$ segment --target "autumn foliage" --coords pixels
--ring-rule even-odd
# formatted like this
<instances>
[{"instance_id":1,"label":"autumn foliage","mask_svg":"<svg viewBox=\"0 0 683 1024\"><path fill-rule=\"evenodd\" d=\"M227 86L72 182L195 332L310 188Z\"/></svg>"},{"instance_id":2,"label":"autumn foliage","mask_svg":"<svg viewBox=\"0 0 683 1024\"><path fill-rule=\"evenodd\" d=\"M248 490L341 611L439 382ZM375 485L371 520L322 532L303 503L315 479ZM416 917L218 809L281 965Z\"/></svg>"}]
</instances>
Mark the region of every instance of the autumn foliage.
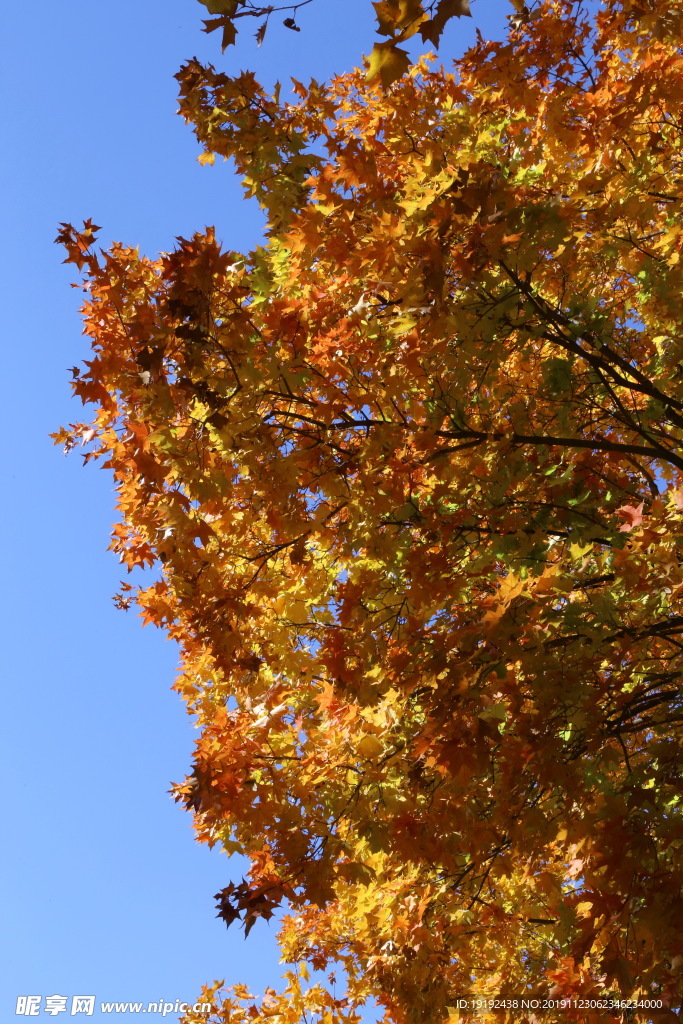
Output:
<instances>
[{"instance_id":1,"label":"autumn foliage","mask_svg":"<svg viewBox=\"0 0 683 1024\"><path fill-rule=\"evenodd\" d=\"M430 42L437 46L445 27L454 17L471 16L469 0L376 0L373 4L378 24L378 34L387 38L375 44L370 57L367 78L389 84L406 71L410 63L407 51L398 45L419 33L423 43ZM282 23L289 31L301 32L297 19L300 9L308 6L314 0L295 0L278 4L263 4L255 0L199 0L212 16L204 22L204 31L210 33L220 29L222 50L234 44L242 18L255 19L259 22L255 37L259 46L263 43L272 18L277 21L281 13L285 13ZM351 13L345 4L340 4L332 16L342 21L349 18ZM513 0L513 7L520 11L527 11L524 0Z\"/></svg>"},{"instance_id":2,"label":"autumn foliage","mask_svg":"<svg viewBox=\"0 0 683 1024\"><path fill-rule=\"evenodd\" d=\"M199 839L248 856L252 868L217 895L220 916L251 926L283 907L279 945L292 970L285 990L256 1005L247 992L210 989L219 1022L356 1022L358 1006L377 1000L392 1024L442 1022L458 996L473 993L662 1000L662 1012L636 1011L628 1020L673 1020L683 997L682 659L683 643L683 165L683 5L677 0L606 0L597 10L564 0L544 0L529 11L518 7L506 41L480 43L446 71L424 57L393 84L367 80L367 69L271 96L247 73L234 78L192 61L180 71L181 108L211 160L226 156L269 216L266 240L249 255L226 251L210 228L152 260L121 244L98 256L93 224L60 234L89 291L84 315L94 354L73 385L94 416L56 436L106 461L118 484L120 514L111 545L125 567L160 566L155 582L119 594L180 643L184 665L175 686L202 725L192 769L174 793L193 811ZM590 1018L575 1006L542 1015L545 1022ZM338 985L304 983L308 968L338 975Z\"/></svg>"}]
</instances>

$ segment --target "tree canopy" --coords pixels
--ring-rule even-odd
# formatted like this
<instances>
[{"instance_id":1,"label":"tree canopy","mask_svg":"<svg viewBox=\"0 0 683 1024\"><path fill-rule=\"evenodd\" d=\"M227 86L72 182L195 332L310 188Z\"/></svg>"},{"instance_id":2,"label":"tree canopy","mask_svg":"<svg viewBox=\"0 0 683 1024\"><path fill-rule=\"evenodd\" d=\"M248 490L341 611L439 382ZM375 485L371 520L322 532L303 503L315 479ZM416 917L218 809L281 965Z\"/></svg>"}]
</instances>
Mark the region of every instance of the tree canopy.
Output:
<instances>
[{"instance_id":1,"label":"tree canopy","mask_svg":"<svg viewBox=\"0 0 683 1024\"><path fill-rule=\"evenodd\" d=\"M125 584L117 598L179 641L184 665L175 686L202 725L192 770L174 793L192 810L199 839L251 858L249 874L217 895L219 915L246 928L285 907L278 941L291 970L286 990L256 1005L245 990L210 988L217 1022L357 1022L359 1006L376 999L392 1024L444 1021L458 996L551 996L575 1001L541 1016L547 1022L591 1019L580 999L659 999L661 1010L640 1009L628 1019L674 1020L683 994L683 819L681 815L683 595L683 385L682 290L683 4L658 0L544 1L514 17L506 40L479 43L445 71L426 55L396 79L356 69L325 84L294 82L294 98L267 94L249 72L233 77L191 60L179 73L182 112L206 150L203 160L228 157L269 218L264 242L247 255L224 250L210 228L152 260L124 245L96 253L94 224L61 229L68 259L85 272L85 323L94 354L73 385L94 416L55 434L58 442L104 459L117 481L120 515L111 546L127 568L157 565L162 571L150 586ZM343 995L328 982L305 984L308 969L339 975ZM516 1008L491 1020L533 1021L533 1011Z\"/></svg>"}]
</instances>

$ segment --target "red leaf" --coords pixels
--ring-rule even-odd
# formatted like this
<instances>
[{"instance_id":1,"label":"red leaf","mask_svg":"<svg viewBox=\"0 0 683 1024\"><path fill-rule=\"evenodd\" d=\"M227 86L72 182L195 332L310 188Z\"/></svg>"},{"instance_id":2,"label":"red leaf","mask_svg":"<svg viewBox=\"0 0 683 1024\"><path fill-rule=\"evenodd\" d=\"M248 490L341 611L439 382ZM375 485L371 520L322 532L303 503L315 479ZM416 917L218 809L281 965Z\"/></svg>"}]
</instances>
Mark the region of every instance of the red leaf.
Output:
<instances>
[{"instance_id":1,"label":"red leaf","mask_svg":"<svg viewBox=\"0 0 683 1024\"><path fill-rule=\"evenodd\" d=\"M616 510L616 514L624 520L624 524L619 529L620 532L629 532L641 524L643 518L642 511L643 513L644 501L638 506L625 505Z\"/></svg>"}]
</instances>

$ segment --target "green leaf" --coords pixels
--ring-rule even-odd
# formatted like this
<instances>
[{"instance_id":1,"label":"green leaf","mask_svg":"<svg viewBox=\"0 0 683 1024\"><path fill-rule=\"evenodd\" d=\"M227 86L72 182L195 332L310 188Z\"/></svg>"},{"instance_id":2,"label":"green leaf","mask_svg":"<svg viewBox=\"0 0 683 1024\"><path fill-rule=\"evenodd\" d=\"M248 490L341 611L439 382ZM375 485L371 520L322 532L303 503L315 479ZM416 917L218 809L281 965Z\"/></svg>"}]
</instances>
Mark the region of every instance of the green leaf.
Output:
<instances>
[{"instance_id":1,"label":"green leaf","mask_svg":"<svg viewBox=\"0 0 683 1024\"><path fill-rule=\"evenodd\" d=\"M553 395L560 395L569 393L571 390L572 374L572 365L570 361L562 358L554 357L547 361L544 370L544 376L546 385Z\"/></svg>"}]
</instances>

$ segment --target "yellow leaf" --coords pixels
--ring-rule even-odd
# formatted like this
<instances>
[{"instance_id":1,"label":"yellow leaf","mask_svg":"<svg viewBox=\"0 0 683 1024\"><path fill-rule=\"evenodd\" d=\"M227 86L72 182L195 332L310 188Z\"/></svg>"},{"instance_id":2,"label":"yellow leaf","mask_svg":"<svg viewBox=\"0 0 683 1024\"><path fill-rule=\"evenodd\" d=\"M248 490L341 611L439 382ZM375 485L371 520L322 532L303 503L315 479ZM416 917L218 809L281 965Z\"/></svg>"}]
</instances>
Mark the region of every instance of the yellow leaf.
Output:
<instances>
[{"instance_id":1,"label":"yellow leaf","mask_svg":"<svg viewBox=\"0 0 683 1024\"><path fill-rule=\"evenodd\" d=\"M402 40L406 39L413 35L424 21L428 20L429 16L423 9L421 0L380 0L373 3L379 24L379 32L383 35L397 36Z\"/></svg>"},{"instance_id":2,"label":"yellow leaf","mask_svg":"<svg viewBox=\"0 0 683 1024\"><path fill-rule=\"evenodd\" d=\"M583 546L578 543L572 543L570 546L570 553L573 560L579 560L593 550L593 544L589 542L587 545Z\"/></svg>"},{"instance_id":3,"label":"yellow leaf","mask_svg":"<svg viewBox=\"0 0 683 1024\"><path fill-rule=\"evenodd\" d=\"M410 59L406 51L396 46L390 39L389 41L375 44L369 59L369 67L366 77L368 83L373 82L379 79L385 88L389 86L406 72L410 65Z\"/></svg>"},{"instance_id":4,"label":"yellow leaf","mask_svg":"<svg viewBox=\"0 0 683 1024\"><path fill-rule=\"evenodd\" d=\"M371 759L379 755L383 749L383 744L377 737L371 734L367 734L360 739L357 745L358 752L365 758Z\"/></svg>"},{"instance_id":5,"label":"yellow leaf","mask_svg":"<svg viewBox=\"0 0 683 1024\"><path fill-rule=\"evenodd\" d=\"M308 611L305 601L292 601L292 603L287 605L285 612L285 617L288 618L291 623L296 623L299 625L308 621Z\"/></svg>"}]
</instances>

